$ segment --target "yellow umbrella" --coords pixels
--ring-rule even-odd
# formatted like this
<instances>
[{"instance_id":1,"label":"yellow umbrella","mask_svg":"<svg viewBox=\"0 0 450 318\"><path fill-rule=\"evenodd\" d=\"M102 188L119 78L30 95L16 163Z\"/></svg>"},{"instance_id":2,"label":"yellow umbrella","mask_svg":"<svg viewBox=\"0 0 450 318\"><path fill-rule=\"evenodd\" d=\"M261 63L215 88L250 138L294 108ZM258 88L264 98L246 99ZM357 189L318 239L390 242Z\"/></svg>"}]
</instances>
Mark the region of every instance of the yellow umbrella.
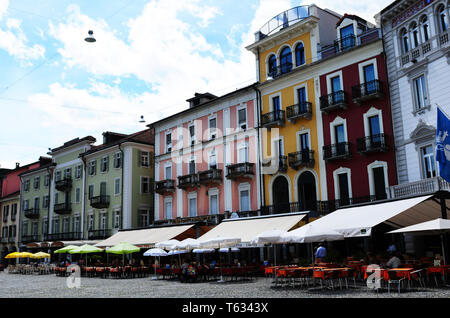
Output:
<instances>
[{"instance_id":1,"label":"yellow umbrella","mask_svg":"<svg viewBox=\"0 0 450 318\"><path fill-rule=\"evenodd\" d=\"M21 253L19 252L14 252L12 253L11 253L5 256L5 258L9 259L14 258L19 258Z\"/></svg>"},{"instance_id":2,"label":"yellow umbrella","mask_svg":"<svg viewBox=\"0 0 450 318\"><path fill-rule=\"evenodd\" d=\"M18 255L18 258L33 258L33 254L28 252L23 252L19 253L21 255Z\"/></svg>"},{"instance_id":3,"label":"yellow umbrella","mask_svg":"<svg viewBox=\"0 0 450 318\"><path fill-rule=\"evenodd\" d=\"M42 252L38 252L34 254L33 253L33 258L39 258L37 259L46 258L50 258L51 256L50 254Z\"/></svg>"}]
</instances>

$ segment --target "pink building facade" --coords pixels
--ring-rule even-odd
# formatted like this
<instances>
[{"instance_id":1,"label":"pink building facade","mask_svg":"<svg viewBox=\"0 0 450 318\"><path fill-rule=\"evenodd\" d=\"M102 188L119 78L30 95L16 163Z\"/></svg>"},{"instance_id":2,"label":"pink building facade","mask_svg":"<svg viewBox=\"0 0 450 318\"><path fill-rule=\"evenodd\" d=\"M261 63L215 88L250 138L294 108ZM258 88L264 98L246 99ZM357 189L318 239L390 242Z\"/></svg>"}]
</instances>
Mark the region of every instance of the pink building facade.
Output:
<instances>
[{"instance_id":1,"label":"pink building facade","mask_svg":"<svg viewBox=\"0 0 450 318\"><path fill-rule=\"evenodd\" d=\"M256 92L253 85L219 97L209 94L198 94L189 101L189 109L149 125L155 132L155 221L223 214L236 212L240 214L256 211L260 208L259 188L260 184L258 161Z\"/></svg>"}]
</instances>

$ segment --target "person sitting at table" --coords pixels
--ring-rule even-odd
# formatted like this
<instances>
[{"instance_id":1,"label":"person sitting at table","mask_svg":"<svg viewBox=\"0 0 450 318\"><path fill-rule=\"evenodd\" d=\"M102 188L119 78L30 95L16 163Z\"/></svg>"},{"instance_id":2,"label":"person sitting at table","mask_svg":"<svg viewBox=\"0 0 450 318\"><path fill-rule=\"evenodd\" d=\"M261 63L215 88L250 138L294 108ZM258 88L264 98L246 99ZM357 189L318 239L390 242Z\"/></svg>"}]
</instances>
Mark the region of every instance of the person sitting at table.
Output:
<instances>
[{"instance_id":1,"label":"person sitting at table","mask_svg":"<svg viewBox=\"0 0 450 318\"><path fill-rule=\"evenodd\" d=\"M401 265L401 261L399 257L394 253L392 253L390 259L388 261L385 265L386 267L391 268L397 268Z\"/></svg>"},{"instance_id":2,"label":"person sitting at table","mask_svg":"<svg viewBox=\"0 0 450 318\"><path fill-rule=\"evenodd\" d=\"M213 260L210 265L210 268L214 268L216 264L216 262L217 261Z\"/></svg>"},{"instance_id":3,"label":"person sitting at table","mask_svg":"<svg viewBox=\"0 0 450 318\"><path fill-rule=\"evenodd\" d=\"M316 264L321 263L324 258L326 257L327 253L326 249L323 245L323 243L320 243L319 246L316 251L315 256L315 262Z\"/></svg>"}]
</instances>

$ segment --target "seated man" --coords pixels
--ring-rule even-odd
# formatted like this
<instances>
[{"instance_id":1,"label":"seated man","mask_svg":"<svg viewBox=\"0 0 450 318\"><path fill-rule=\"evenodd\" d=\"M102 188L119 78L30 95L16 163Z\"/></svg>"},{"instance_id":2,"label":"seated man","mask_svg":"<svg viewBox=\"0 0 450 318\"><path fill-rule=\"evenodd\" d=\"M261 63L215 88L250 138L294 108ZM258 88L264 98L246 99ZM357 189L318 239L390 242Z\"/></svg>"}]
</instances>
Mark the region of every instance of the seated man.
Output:
<instances>
[{"instance_id":1,"label":"seated man","mask_svg":"<svg viewBox=\"0 0 450 318\"><path fill-rule=\"evenodd\" d=\"M387 263L386 262L386 267L391 268L398 268L401 264L401 260L395 255L397 254L391 254L391 256Z\"/></svg>"}]
</instances>

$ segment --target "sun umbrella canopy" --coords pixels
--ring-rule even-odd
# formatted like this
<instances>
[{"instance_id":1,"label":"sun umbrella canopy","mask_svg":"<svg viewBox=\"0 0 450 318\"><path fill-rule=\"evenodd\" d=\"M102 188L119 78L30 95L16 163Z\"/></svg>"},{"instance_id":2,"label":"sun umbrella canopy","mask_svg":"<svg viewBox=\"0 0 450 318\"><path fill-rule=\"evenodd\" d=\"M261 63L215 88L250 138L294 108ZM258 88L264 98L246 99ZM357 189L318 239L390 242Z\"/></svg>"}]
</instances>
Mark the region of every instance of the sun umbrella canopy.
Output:
<instances>
[{"instance_id":1,"label":"sun umbrella canopy","mask_svg":"<svg viewBox=\"0 0 450 318\"><path fill-rule=\"evenodd\" d=\"M200 246L200 244L198 240L190 238L188 238L178 243L175 247L175 249L182 250L190 250L201 247Z\"/></svg>"},{"instance_id":2,"label":"sun umbrella canopy","mask_svg":"<svg viewBox=\"0 0 450 318\"><path fill-rule=\"evenodd\" d=\"M168 256L173 255L184 254L189 252L186 250L172 250L167 253Z\"/></svg>"},{"instance_id":3,"label":"sun umbrella canopy","mask_svg":"<svg viewBox=\"0 0 450 318\"><path fill-rule=\"evenodd\" d=\"M221 248L220 247L219 252L224 253L228 253L230 250L230 248ZM240 251L239 248L233 247L235 248L231 248L231 252L238 252Z\"/></svg>"},{"instance_id":4,"label":"sun umbrella canopy","mask_svg":"<svg viewBox=\"0 0 450 318\"><path fill-rule=\"evenodd\" d=\"M288 233L287 231L277 230L271 230L261 233L254 238L253 243L258 244L274 244L283 243L286 242L282 239L283 235L284 235Z\"/></svg>"},{"instance_id":5,"label":"sun umbrella canopy","mask_svg":"<svg viewBox=\"0 0 450 318\"><path fill-rule=\"evenodd\" d=\"M146 256L160 257L161 256L167 256L168 254L167 252L160 248L154 248L146 251L143 255Z\"/></svg>"},{"instance_id":6,"label":"sun umbrella canopy","mask_svg":"<svg viewBox=\"0 0 450 318\"><path fill-rule=\"evenodd\" d=\"M140 248L133 245L129 243L125 242L122 242L106 250L106 253L120 254L120 255L133 253L141 251L140 250Z\"/></svg>"},{"instance_id":7,"label":"sun umbrella canopy","mask_svg":"<svg viewBox=\"0 0 450 318\"><path fill-rule=\"evenodd\" d=\"M438 218L438 219L433 220L406 227L392 231L391 231L386 234L405 233L419 235L431 235L444 233L450 231L450 220Z\"/></svg>"},{"instance_id":8,"label":"sun umbrella canopy","mask_svg":"<svg viewBox=\"0 0 450 318\"><path fill-rule=\"evenodd\" d=\"M9 254L8 254L4 257L8 259L15 258L19 258L21 254L20 252L14 252Z\"/></svg>"},{"instance_id":9,"label":"sun umbrella canopy","mask_svg":"<svg viewBox=\"0 0 450 318\"><path fill-rule=\"evenodd\" d=\"M33 254L28 252L21 252L19 256L17 257L20 258L33 258Z\"/></svg>"},{"instance_id":10,"label":"sun umbrella canopy","mask_svg":"<svg viewBox=\"0 0 450 318\"><path fill-rule=\"evenodd\" d=\"M214 253L215 251L215 249L193 249L192 252L197 254L210 253Z\"/></svg>"},{"instance_id":11,"label":"sun umbrella canopy","mask_svg":"<svg viewBox=\"0 0 450 318\"><path fill-rule=\"evenodd\" d=\"M75 249L80 247L78 246L73 245L69 245L54 251L54 253L58 254L59 253L68 253L69 251L70 250Z\"/></svg>"},{"instance_id":12,"label":"sun umbrella canopy","mask_svg":"<svg viewBox=\"0 0 450 318\"><path fill-rule=\"evenodd\" d=\"M175 239L171 239L173 240L163 241L155 244L155 247L158 248L169 250L173 250L176 246L176 245L180 243L180 241Z\"/></svg>"},{"instance_id":13,"label":"sun umbrella canopy","mask_svg":"<svg viewBox=\"0 0 450 318\"><path fill-rule=\"evenodd\" d=\"M287 233L283 235L281 239L285 242L294 243L310 243L317 242L330 241L343 240L344 236L343 234L330 229L323 229L317 230L319 229L314 228L313 224L307 224L293 231Z\"/></svg>"},{"instance_id":14,"label":"sun umbrella canopy","mask_svg":"<svg viewBox=\"0 0 450 318\"><path fill-rule=\"evenodd\" d=\"M33 258L38 258L36 259L45 258L50 258L51 256L50 254L42 252L38 252L34 254L33 253Z\"/></svg>"},{"instance_id":15,"label":"sun umbrella canopy","mask_svg":"<svg viewBox=\"0 0 450 318\"><path fill-rule=\"evenodd\" d=\"M201 241L200 244L200 248L218 248L234 246L240 243L241 239L240 238L228 237L216 237L218 238L213 238L205 241Z\"/></svg>"},{"instance_id":16,"label":"sun umbrella canopy","mask_svg":"<svg viewBox=\"0 0 450 318\"><path fill-rule=\"evenodd\" d=\"M77 248L69 250L68 252L71 254L81 254L94 253L103 252L103 250L94 246L87 244L86 244Z\"/></svg>"}]
</instances>

